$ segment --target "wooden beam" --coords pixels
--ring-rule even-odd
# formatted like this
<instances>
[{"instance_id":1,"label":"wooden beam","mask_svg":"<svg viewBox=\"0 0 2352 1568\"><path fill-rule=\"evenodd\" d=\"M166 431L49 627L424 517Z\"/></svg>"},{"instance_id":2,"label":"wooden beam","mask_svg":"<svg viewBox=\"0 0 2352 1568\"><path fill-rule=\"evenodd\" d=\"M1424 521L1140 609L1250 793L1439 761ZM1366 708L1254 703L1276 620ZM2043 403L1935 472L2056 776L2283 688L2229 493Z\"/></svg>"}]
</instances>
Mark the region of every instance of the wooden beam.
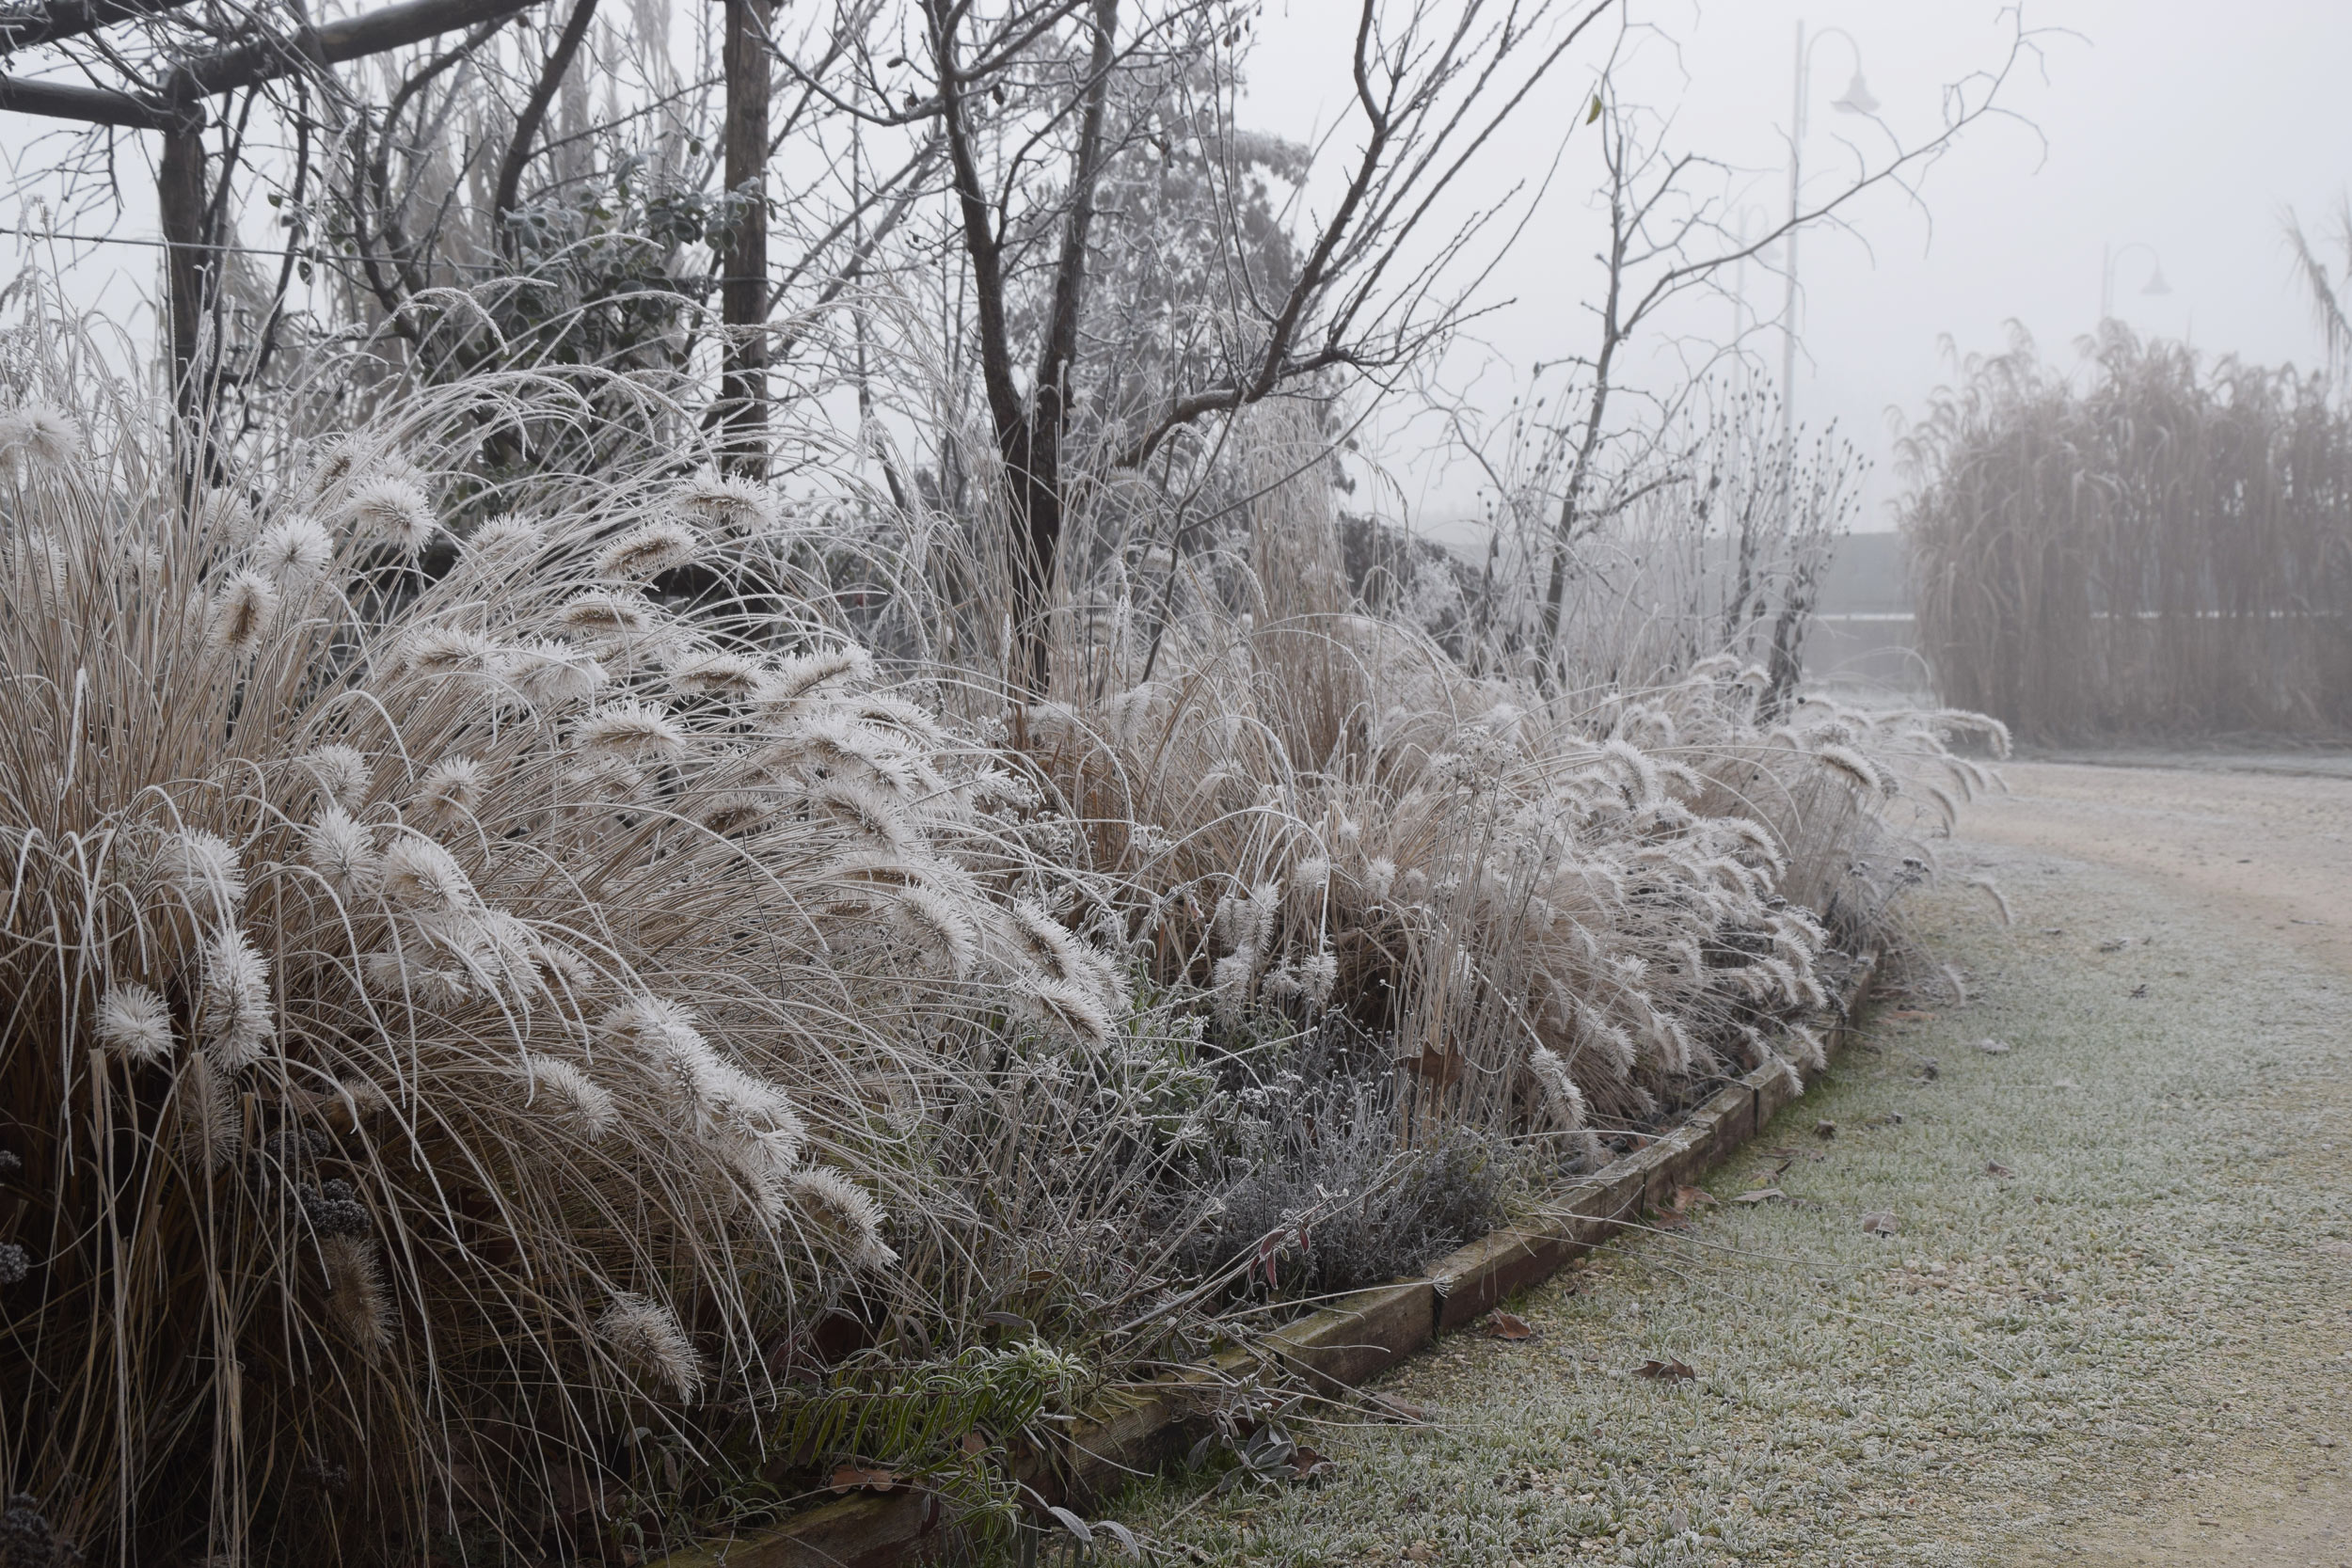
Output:
<instances>
[{"instance_id":1,"label":"wooden beam","mask_svg":"<svg viewBox=\"0 0 2352 1568\"><path fill-rule=\"evenodd\" d=\"M0 110L146 130L167 130L182 118L167 103L121 92L64 83L0 77Z\"/></svg>"},{"instance_id":2,"label":"wooden beam","mask_svg":"<svg viewBox=\"0 0 2352 1568\"><path fill-rule=\"evenodd\" d=\"M721 384L722 453L730 471L756 479L765 472L769 346L764 331L769 311L765 166L768 149L771 70L769 50L772 0L725 0L723 59L725 86L723 176L727 191L742 203L733 215L723 262L722 314L727 336Z\"/></svg>"},{"instance_id":3,"label":"wooden beam","mask_svg":"<svg viewBox=\"0 0 2352 1568\"><path fill-rule=\"evenodd\" d=\"M173 95L207 96L260 84L293 72L310 63L339 64L423 40L439 34L504 19L535 5L540 0L405 0L397 4L317 27L308 35L269 39L188 61L172 73Z\"/></svg>"},{"instance_id":4,"label":"wooden beam","mask_svg":"<svg viewBox=\"0 0 2352 1568\"><path fill-rule=\"evenodd\" d=\"M192 0L60 0L55 4L0 12L0 55L93 32L111 24L183 8Z\"/></svg>"}]
</instances>

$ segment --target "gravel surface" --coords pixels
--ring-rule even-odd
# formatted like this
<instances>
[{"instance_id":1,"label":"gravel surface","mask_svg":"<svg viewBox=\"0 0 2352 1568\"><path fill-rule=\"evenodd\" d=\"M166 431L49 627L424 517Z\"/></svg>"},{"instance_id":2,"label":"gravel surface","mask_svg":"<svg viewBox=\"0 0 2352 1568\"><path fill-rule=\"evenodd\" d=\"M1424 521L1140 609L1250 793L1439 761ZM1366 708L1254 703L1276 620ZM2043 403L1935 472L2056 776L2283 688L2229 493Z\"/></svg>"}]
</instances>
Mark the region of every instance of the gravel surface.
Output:
<instances>
[{"instance_id":1,"label":"gravel surface","mask_svg":"<svg viewBox=\"0 0 2352 1568\"><path fill-rule=\"evenodd\" d=\"M1466 1331L1391 1372L1380 1391L1427 1408L1425 1427L1332 1427L1311 1434L1339 1468L1313 1485L1214 1493L1199 1475L1142 1487L1117 1514L1181 1557L1206 1563L2138 1563L2352 1564L2352 976L2317 947L2283 943L2253 890L2225 899L2030 849L1967 842L1944 847L1947 886L1917 906L1919 934L1966 976L1971 997L1883 1006L1828 1078L1711 1179L1686 1224L1620 1243L1513 1307L1539 1332L1518 1342ZM2352 879L2314 894L2313 917L2352 922ZM2018 800L1997 833L2034 842L2033 813L2074 809ZM1964 877L1996 878L2017 916L2006 929ZM1651 1360L1687 1365L1689 1380L1637 1375ZM2285 829L2265 856L2296 862ZM1751 1204L1738 1195L1768 1185L1784 1196Z\"/></svg>"}]
</instances>

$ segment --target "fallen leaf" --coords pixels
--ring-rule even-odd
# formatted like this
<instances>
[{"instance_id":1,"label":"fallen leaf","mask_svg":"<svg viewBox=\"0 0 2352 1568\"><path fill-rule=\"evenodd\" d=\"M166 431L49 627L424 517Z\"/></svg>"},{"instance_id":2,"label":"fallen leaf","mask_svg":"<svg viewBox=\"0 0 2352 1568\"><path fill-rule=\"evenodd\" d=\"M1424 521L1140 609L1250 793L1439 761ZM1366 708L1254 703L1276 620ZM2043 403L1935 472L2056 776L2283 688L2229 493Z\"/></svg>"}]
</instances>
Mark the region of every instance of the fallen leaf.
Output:
<instances>
[{"instance_id":1,"label":"fallen leaf","mask_svg":"<svg viewBox=\"0 0 2352 1568\"><path fill-rule=\"evenodd\" d=\"M1681 1211L1670 1208L1651 1212L1650 1222L1654 1228L1670 1231L1687 1230L1690 1227L1688 1219Z\"/></svg>"},{"instance_id":2,"label":"fallen leaf","mask_svg":"<svg viewBox=\"0 0 2352 1568\"><path fill-rule=\"evenodd\" d=\"M898 1479L893 1471L885 1469L870 1469L844 1464L835 1469L831 1479L831 1489L836 1492L858 1490L888 1492L898 1484Z\"/></svg>"},{"instance_id":3,"label":"fallen leaf","mask_svg":"<svg viewBox=\"0 0 2352 1568\"><path fill-rule=\"evenodd\" d=\"M1524 1320L1497 1307L1487 1318L1487 1332L1490 1337L1507 1340L1524 1340L1535 1337L1537 1331Z\"/></svg>"},{"instance_id":4,"label":"fallen leaf","mask_svg":"<svg viewBox=\"0 0 2352 1568\"><path fill-rule=\"evenodd\" d=\"M1651 1359L1632 1370L1634 1375L1659 1381L1691 1381L1696 1375L1692 1368L1678 1359L1670 1358L1664 1360Z\"/></svg>"},{"instance_id":5,"label":"fallen leaf","mask_svg":"<svg viewBox=\"0 0 2352 1568\"><path fill-rule=\"evenodd\" d=\"M2012 1048L2009 1042L1989 1037L1977 1041L1977 1049L1985 1053L1996 1055L2009 1053Z\"/></svg>"},{"instance_id":6,"label":"fallen leaf","mask_svg":"<svg viewBox=\"0 0 2352 1568\"><path fill-rule=\"evenodd\" d=\"M1997 1162L1988 1162L1984 1168L1985 1174L1999 1179L2006 1179L2014 1174L2011 1168Z\"/></svg>"},{"instance_id":7,"label":"fallen leaf","mask_svg":"<svg viewBox=\"0 0 2352 1568\"><path fill-rule=\"evenodd\" d=\"M1702 1188L1679 1185L1676 1188L1674 1208L1685 1212L1697 1205L1716 1205L1719 1200L1710 1193Z\"/></svg>"},{"instance_id":8,"label":"fallen leaf","mask_svg":"<svg viewBox=\"0 0 2352 1568\"><path fill-rule=\"evenodd\" d=\"M1417 1424L1426 1420L1426 1410L1422 1405L1391 1395L1374 1395L1370 1402L1374 1409L1406 1422Z\"/></svg>"},{"instance_id":9,"label":"fallen leaf","mask_svg":"<svg viewBox=\"0 0 2352 1568\"><path fill-rule=\"evenodd\" d=\"M1785 1193L1775 1185L1736 1194L1731 1201L1751 1205L1785 1198Z\"/></svg>"},{"instance_id":10,"label":"fallen leaf","mask_svg":"<svg viewBox=\"0 0 2352 1568\"><path fill-rule=\"evenodd\" d=\"M1019 1314L1001 1310L992 1310L982 1314L982 1323L992 1325L1021 1331L1034 1331L1030 1321Z\"/></svg>"},{"instance_id":11,"label":"fallen leaf","mask_svg":"<svg viewBox=\"0 0 2352 1568\"><path fill-rule=\"evenodd\" d=\"M1405 1560L1415 1562L1429 1562L1437 1560L1438 1549L1436 1544L1428 1541L1416 1541L1406 1547L1402 1555Z\"/></svg>"},{"instance_id":12,"label":"fallen leaf","mask_svg":"<svg viewBox=\"0 0 2352 1568\"><path fill-rule=\"evenodd\" d=\"M1862 1227L1866 1233L1886 1236L1897 1234L1900 1227L1899 1221L1892 1212L1880 1212L1866 1214L1863 1218Z\"/></svg>"},{"instance_id":13,"label":"fallen leaf","mask_svg":"<svg viewBox=\"0 0 2352 1568\"><path fill-rule=\"evenodd\" d=\"M1890 1012L1887 1016L1891 1021L1909 1022L1921 1022L1933 1021L1937 1015L1932 1012L1915 1009L1899 1009Z\"/></svg>"},{"instance_id":14,"label":"fallen leaf","mask_svg":"<svg viewBox=\"0 0 2352 1568\"><path fill-rule=\"evenodd\" d=\"M1869 1126L1890 1127L1903 1125L1904 1116L1899 1112L1886 1112L1870 1119Z\"/></svg>"},{"instance_id":15,"label":"fallen leaf","mask_svg":"<svg viewBox=\"0 0 2352 1568\"><path fill-rule=\"evenodd\" d=\"M1289 1480L1309 1481L1335 1471L1337 1467L1333 1461L1309 1447L1301 1445L1294 1452L1289 1465L1290 1473Z\"/></svg>"},{"instance_id":16,"label":"fallen leaf","mask_svg":"<svg viewBox=\"0 0 2352 1568\"><path fill-rule=\"evenodd\" d=\"M1837 1130L1836 1121L1824 1118L1817 1122L1814 1132L1816 1136L1824 1139L1834 1138Z\"/></svg>"},{"instance_id":17,"label":"fallen leaf","mask_svg":"<svg viewBox=\"0 0 2352 1568\"><path fill-rule=\"evenodd\" d=\"M976 1429L966 1433L960 1441L960 1448L965 1454L976 1456L985 1452L989 1446L989 1439L979 1431Z\"/></svg>"},{"instance_id":18,"label":"fallen leaf","mask_svg":"<svg viewBox=\"0 0 2352 1568\"><path fill-rule=\"evenodd\" d=\"M1040 1283L1050 1282L1057 1277L1057 1271L1050 1268L1038 1268L1027 1271L1024 1278L1030 1283Z\"/></svg>"}]
</instances>

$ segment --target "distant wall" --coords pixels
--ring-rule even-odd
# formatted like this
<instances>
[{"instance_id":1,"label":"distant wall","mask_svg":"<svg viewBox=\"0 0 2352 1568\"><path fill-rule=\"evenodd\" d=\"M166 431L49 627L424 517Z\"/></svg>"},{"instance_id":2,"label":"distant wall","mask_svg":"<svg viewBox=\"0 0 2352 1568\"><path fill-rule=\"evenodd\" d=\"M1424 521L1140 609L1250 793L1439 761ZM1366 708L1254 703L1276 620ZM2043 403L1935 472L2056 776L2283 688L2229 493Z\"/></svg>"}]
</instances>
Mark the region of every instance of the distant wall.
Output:
<instances>
[{"instance_id":1,"label":"distant wall","mask_svg":"<svg viewBox=\"0 0 2352 1568\"><path fill-rule=\"evenodd\" d=\"M1817 610L1806 637L1804 664L1808 685L1867 691L1909 698L1924 698L1931 689L1928 670L1918 652L1905 544L1899 533L1852 533L1840 540L1821 579Z\"/></svg>"}]
</instances>

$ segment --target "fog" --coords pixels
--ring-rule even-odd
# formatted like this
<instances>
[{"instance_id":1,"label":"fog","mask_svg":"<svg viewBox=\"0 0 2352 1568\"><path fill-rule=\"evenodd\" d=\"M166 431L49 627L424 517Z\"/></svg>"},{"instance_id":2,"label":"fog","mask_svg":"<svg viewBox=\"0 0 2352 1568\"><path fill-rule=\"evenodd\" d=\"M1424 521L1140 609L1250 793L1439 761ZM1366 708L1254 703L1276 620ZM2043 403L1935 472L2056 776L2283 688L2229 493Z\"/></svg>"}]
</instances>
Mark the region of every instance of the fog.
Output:
<instances>
[{"instance_id":1,"label":"fog","mask_svg":"<svg viewBox=\"0 0 2352 1568\"><path fill-rule=\"evenodd\" d=\"M1833 419L1875 464L1858 529L1890 528L1899 485L1890 417L1914 415L1961 355L2000 351L2014 323L2051 358L2067 361L2100 316L2103 254L2116 246L2115 314L2140 335L2186 339L2206 354L2312 364L2321 350L2281 241L2281 214L2293 207L2312 229L2330 222L2347 181L2343 143L2319 106L2334 102L2341 61L2352 55L2352 8L2276 0L2221 10L2179 0L2042 0L2022 13L2033 48L1998 97L2010 117L1974 125L1919 182L1919 201L1886 188L1864 196L1846 214L1849 227L1808 230L1800 246L1802 347L1794 387L1801 420L1813 426ZM1644 8L1655 33L1633 40L1618 79L1623 97L1671 119L1670 145L1726 164L1730 205L1758 232L1787 214L1787 141L1798 23L1820 39L1814 47L1805 196L1814 202L1833 194L1858 150L1883 161L1889 143L1876 126L1833 111L1859 60L1885 127L1912 145L1939 130L1943 87L1999 64L2012 23L2007 8L1965 0L1914 6L1749 0L1741 4ZM1512 152L1477 171L1490 197L1568 148L1539 212L1487 289L1498 308L1447 361L1441 380L1486 407L1500 406L1529 363L1590 352L1599 226L1592 137L1577 121L1593 84L1600 51L1585 48L1518 129ZM1344 109L1350 6L1343 0L1279 0L1268 8L1248 105L1254 122L1303 140ZM1423 419L1385 445L1418 524L1442 534L1475 514L1473 470L1433 449L1435 427ZM1754 265L1745 275L1752 348L1778 374L1781 279ZM1720 341L1733 320L1731 305L1711 300L1679 313L1665 332ZM1645 361L1661 382L1673 379L1668 342L1652 338ZM2159 264L2169 293L2143 293Z\"/></svg>"}]
</instances>

